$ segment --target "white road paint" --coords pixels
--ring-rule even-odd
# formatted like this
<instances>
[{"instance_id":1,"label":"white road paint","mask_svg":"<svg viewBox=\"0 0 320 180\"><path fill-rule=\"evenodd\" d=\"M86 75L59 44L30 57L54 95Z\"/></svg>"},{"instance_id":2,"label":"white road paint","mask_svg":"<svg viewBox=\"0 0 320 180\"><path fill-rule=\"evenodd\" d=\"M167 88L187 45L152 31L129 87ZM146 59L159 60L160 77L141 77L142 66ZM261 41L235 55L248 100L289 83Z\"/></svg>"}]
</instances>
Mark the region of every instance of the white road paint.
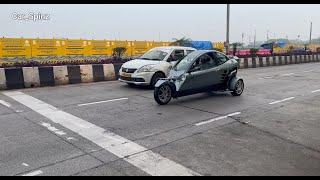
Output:
<instances>
[{"instance_id":1,"label":"white road paint","mask_svg":"<svg viewBox=\"0 0 320 180\"><path fill-rule=\"evenodd\" d=\"M38 171L34 171L27 174L21 175L24 176L36 176L44 173L40 170L36 170Z\"/></svg>"},{"instance_id":2,"label":"white road paint","mask_svg":"<svg viewBox=\"0 0 320 180\"><path fill-rule=\"evenodd\" d=\"M303 71L306 72L313 72L315 70L309 70L307 71Z\"/></svg>"},{"instance_id":3,"label":"white road paint","mask_svg":"<svg viewBox=\"0 0 320 180\"><path fill-rule=\"evenodd\" d=\"M296 97L290 97L285 99L277 101L276 101L269 103L271 105L276 104L287 101L294 99Z\"/></svg>"},{"instance_id":4,"label":"white road paint","mask_svg":"<svg viewBox=\"0 0 320 180\"><path fill-rule=\"evenodd\" d=\"M294 73L290 73L286 74L282 74L282 76L290 76L296 74Z\"/></svg>"},{"instance_id":5,"label":"white road paint","mask_svg":"<svg viewBox=\"0 0 320 180\"><path fill-rule=\"evenodd\" d=\"M229 114L225 116L218 117L207 121L204 121L196 124L194 125L199 126L214 122L215 121L216 121L228 118L229 117L230 117L241 114L241 112L234 112L236 113Z\"/></svg>"},{"instance_id":6,"label":"white road paint","mask_svg":"<svg viewBox=\"0 0 320 180\"><path fill-rule=\"evenodd\" d=\"M46 123L42 123L40 124L48 129L48 130L53 132L58 135L63 136L61 135L66 135L66 133L52 126L50 125L52 124Z\"/></svg>"},{"instance_id":7,"label":"white road paint","mask_svg":"<svg viewBox=\"0 0 320 180\"><path fill-rule=\"evenodd\" d=\"M3 100L0 100L0 104L1 104L9 108L11 107L11 104Z\"/></svg>"},{"instance_id":8,"label":"white road paint","mask_svg":"<svg viewBox=\"0 0 320 180\"><path fill-rule=\"evenodd\" d=\"M47 118L55 123L57 123L70 130L89 140L120 158L121 158L151 175L156 176L186 176L201 175L185 167L158 154L151 151L146 148L120 136L104 129L84 120L56 108L42 101L18 91L12 92L4 92L5 95L8 96Z\"/></svg>"},{"instance_id":9,"label":"white road paint","mask_svg":"<svg viewBox=\"0 0 320 180\"><path fill-rule=\"evenodd\" d=\"M78 107L91 105L105 103L111 102L124 100L128 100L128 98L117 98L119 99L114 99L103 101L94 102L82 104L77 105L80 106Z\"/></svg>"},{"instance_id":10,"label":"white road paint","mask_svg":"<svg viewBox=\"0 0 320 180\"><path fill-rule=\"evenodd\" d=\"M26 163L22 163L21 165L27 167L28 167L30 166Z\"/></svg>"},{"instance_id":11,"label":"white road paint","mask_svg":"<svg viewBox=\"0 0 320 180\"><path fill-rule=\"evenodd\" d=\"M320 88L319 90L312 91L312 93L315 93L320 92Z\"/></svg>"}]
</instances>

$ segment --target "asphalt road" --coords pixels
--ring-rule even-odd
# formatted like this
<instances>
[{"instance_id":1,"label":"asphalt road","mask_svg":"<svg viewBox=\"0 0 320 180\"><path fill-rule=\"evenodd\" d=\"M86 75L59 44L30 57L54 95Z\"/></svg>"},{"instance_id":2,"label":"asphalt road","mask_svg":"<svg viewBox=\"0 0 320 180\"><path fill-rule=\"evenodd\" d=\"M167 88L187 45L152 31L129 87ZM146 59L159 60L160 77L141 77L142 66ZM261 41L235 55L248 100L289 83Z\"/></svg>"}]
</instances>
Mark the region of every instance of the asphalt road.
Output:
<instances>
[{"instance_id":1,"label":"asphalt road","mask_svg":"<svg viewBox=\"0 0 320 180\"><path fill-rule=\"evenodd\" d=\"M146 88L133 88L118 82L107 82L50 87L0 92L0 175L122 175L315 175L320 175L320 63L315 63L303 64L240 70L239 75L245 79L245 93L239 97L234 97L226 93L204 93L181 98L172 101L166 106L158 106L153 98L153 91Z\"/></svg>"}]
</instances>

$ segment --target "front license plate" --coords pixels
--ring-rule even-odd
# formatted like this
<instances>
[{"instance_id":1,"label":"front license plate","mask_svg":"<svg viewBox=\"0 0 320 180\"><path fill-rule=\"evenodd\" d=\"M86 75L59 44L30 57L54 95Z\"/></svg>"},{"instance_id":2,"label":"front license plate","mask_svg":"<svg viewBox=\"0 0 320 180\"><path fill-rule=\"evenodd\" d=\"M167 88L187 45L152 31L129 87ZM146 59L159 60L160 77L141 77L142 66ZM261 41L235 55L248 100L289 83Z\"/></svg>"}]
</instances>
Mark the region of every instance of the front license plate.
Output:
<instances>
[{"instance_id":1,"label":"front license plate","mask_svg":"<svg viewBox=\"0 0 320 180\"><path fill-rule=\"evenodd\" d=\"M131 77L131 74L127 73L123 73L122 76L127 77Z\"/></svg>"}]
</instances>

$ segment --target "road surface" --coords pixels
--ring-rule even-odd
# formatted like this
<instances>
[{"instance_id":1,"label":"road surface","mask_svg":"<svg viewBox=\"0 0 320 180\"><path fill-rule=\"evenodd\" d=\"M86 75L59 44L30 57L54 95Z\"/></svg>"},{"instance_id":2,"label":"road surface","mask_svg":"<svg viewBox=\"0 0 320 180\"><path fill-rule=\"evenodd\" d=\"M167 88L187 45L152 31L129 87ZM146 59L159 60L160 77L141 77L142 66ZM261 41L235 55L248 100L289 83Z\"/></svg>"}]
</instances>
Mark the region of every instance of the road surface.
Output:
<instances>
[{"instance_id":1,"label":"road surface","mask_svg":"<svg viewBox=\"0 0 320 180\"><path fill-rule=\"evenodd\" d=\"M180 98L172 101L166 106L158 106L153 98L153 91L146 88L133 88L116 81L7 91L0 91L0 175L32 176L53 175L188 175L320 175L320 64L316 63L302 64L251 69L241 69L238 74L245 79L245 90L242 96L234 97L226 93L204 93Z\"/></svg>"}]
</instances>

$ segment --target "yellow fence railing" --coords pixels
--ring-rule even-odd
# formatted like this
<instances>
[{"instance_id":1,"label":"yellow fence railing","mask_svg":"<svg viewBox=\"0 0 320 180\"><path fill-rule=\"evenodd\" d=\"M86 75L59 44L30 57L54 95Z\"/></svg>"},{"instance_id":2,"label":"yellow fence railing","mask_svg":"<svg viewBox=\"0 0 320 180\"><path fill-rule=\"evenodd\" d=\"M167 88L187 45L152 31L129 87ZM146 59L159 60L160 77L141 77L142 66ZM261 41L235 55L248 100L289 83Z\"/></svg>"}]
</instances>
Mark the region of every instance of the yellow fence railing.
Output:
<instances>
[{"instance_id":1,"label":"yellow fence railing","mask_svg":"<svg viewBox=\"0 0 320 180\"><path fill-rule=\"evenodd\" d=\"M125 54L127 56L136 56L140 55L144 53L152 48L160 46L169 46L170 42L139 41L127 41L105 40L85 40L63 39L34 39L12 38L0 38L0 58L20 57L24 57L28 58L33 57L56 56L104 56L102 55L111 56L114 47L125 47L127 50Z\"/></svg>"}]
</instances>

